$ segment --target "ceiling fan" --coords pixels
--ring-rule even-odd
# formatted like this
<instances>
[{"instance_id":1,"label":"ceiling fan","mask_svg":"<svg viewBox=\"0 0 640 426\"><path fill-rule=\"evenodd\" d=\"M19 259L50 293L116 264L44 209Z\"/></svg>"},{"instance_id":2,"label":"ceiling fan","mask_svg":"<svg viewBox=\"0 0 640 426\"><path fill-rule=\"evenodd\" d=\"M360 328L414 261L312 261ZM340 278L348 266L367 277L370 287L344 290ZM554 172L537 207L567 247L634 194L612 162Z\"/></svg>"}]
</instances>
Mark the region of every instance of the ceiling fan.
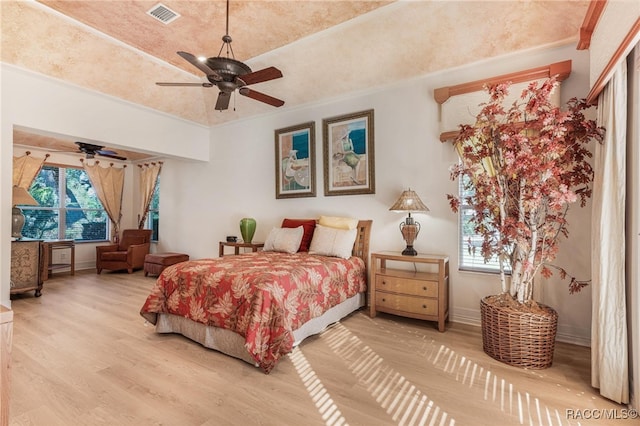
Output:
<instances>
[{"instance_id":1,"label":"ceiling fan","mask_svg":"<svg viewBox=\"0 0 640 426\"><path fill-rule=\"evenodd\" d=\"M281 71L274 67L270 67L253 72L249 66L235 59L231 45L232 39L229 35L229 0L227 0L226 19L226 33L222 38L223 43L217 56L201 60L192 54L180 50L176 53L206 74L208 82L200 83L172 83L156 82L160 86L180 86L211 87L216 86L220 91L216 102L215 109L220 111L228 109L231 95L237 88L241 95L278 107L283 105L284 101L246 87L247 86L283 77ZM226 47L226 57L221 56L222 50Z\"/></svg>"},{"instance_id":2,"label":"ceiling fan","mask_svg":"<svg viewBox=\"0 0 640 426\"><path fill-rule=\"evenodd\" d=\"M119 160L127 160L126 157L119 156L116 152L109 150L104 150L102 146L81 142L75 142L79 148L79 152L86 154L86 158L89 159L93 158L97 155L104 157L111 158Z\"/></svg>"}]
</instances>

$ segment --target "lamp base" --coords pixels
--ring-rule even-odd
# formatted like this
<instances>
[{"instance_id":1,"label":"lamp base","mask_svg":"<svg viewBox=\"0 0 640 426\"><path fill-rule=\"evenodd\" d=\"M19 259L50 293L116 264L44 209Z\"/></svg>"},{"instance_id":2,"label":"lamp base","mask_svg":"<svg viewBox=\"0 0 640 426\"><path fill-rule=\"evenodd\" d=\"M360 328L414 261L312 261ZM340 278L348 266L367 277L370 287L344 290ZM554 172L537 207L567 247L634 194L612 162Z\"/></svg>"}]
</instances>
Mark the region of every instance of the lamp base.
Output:
<instances>
[{"instance_id":1,"label":"lamp base","mask_svg":"<svg viewBox=\"0 0 640 426\"><path fill-rule=\"evenodd\" d=\"M402 251L402 255L411 256L415 256L418 254L416 250L414 249L412 245L407 245L407 247Z\"/></svg>"},{"instance_id":2,"label":"lamp base","mask_svg":"<svg viewBox=\"0 0 640 426\"><path fill-rule=\"evenodd\" d=\"M12 207L12 238L19 239L23 237L21 233L25 222L25 217L22 212L20 208L16 207Z\"/></svg>"}]
</instances>

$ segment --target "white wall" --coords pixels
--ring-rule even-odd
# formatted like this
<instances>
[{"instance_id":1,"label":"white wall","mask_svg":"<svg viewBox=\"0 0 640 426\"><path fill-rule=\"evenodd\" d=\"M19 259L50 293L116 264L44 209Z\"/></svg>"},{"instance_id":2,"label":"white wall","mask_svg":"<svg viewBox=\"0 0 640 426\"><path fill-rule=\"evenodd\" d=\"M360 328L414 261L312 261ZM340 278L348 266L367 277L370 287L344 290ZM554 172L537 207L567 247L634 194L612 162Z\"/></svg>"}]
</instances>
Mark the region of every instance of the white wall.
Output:
<instances>
[{"instance_id":1,"label":"white wall","mask_svg":"<svg viewBox=\"0 0 640 426\"><path fill-rule=\"evenodd\" d=\"M451 312L453 321L479 324L479 299L500 290L497 278L491 275L457 272L457 216L449 210L446 193L455 193L457 185L449 179L448 167L458 160L450 145L439 143L438 107L432 97L435 88L540 66L568 59L573 59L573 74L563 85L563 102L573 96L584 97L588 91L588 53L571 46L524 53L404 82L379 90L350 95L332 101L289 110L276 110L269 115L213 128L211 134L211 159L209 163L195 164L169 159L162 170L160 244L158 249L183 251L196 258L217 256L217 243L228 234L239 234L238 222L242 217L251 216L257 219L256 241L263 241L272 226L278 226L284 217L309 218L322 214L343 215L374 220L371 251L403 249L405 245L397 226L405 217L387 210L404 189L411 186L431 210L428 214L415 216L423 228L414 246L420 253L445 253L451 257ZM323 190L322 119L372 108L375 110L375 156L376 194L325 197ZM275 200L274 130L308 121L316 121L317 197ZM588 345L590 338L590 289L577 296L568 296L567 284L556 278L540 293L540 300L559 310L559 339ZM562 244L563 266L585 278L589 277L589 233L590 213L588 208L572 212L572 239Z\"/></svg>"},{"instance_id":2,"label":"white wall","mask_svg":"<svg viewBox=\"0 0 640 426\"><path fill-rule=\"evenodd\" d=\"M9 307L10 275L11 194L12 179L13 127L41 130L50 133L71 136L79 140L103 142L107 145L115 147L126 147L196 160L209 157L209 128L188 122L102 94L85 90L69 84L2 63L0 70L2 91L1 95L0 160L0 268L0 303ZM136 192L132 184L127 190L125 203L131 204Z\"/></svg>"}]
</instances>

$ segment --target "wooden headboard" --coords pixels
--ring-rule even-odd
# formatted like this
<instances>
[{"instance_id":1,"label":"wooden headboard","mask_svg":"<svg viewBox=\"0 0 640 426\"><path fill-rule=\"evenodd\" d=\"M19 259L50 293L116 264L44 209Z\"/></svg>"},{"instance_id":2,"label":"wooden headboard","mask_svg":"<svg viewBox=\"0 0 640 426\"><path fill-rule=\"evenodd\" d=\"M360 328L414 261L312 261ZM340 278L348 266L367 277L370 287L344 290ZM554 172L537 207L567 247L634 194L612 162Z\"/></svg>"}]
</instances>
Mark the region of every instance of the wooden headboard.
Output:
<instances>
[{"instance_id":1,"label":"wooden headboard","mask_svg":"<svg viewBox=\"0 0 640 426\"><path fill-rule=\"evenodd\" d=\"M353 248L352 255L359 257L363 260L368 271L369 248L371 228L372 226L372 220L359 220L357 227L357 233Z\"/></svg>"}]
</instances>

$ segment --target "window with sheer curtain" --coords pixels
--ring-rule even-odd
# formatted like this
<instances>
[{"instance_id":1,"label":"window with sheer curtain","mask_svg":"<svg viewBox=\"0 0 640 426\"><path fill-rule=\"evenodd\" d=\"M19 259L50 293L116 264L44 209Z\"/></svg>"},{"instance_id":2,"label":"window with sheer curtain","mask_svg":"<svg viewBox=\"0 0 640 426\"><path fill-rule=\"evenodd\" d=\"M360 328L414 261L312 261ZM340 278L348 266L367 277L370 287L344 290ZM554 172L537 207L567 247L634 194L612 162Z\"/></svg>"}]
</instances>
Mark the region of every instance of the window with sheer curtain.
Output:
<instances>
[{"instance_id":1,"label":"window with sheer curtain","mask_svg":"<svg viewBox=\"0 0 640 426\"><path fill-rule=\"evenodd\" d=\"M158 241L159 233L159 213L160 215L159 205L160 177L158 176L157 182L154 189L154 192L149 205L148 214L146 220L146 224L145 228L150 229L153 231L151 239L153 241Z\"/></svg>"},{"instance_id":2,"label":"window with sheer curtain","mask_svg":"<svg viewBox=\"0 0 640 426\"><path fill-rule=\"evenodd\" d=\"M83 169L70 167L61 167L44 165L30 187L29 192L40 206L26 206L22 208L25 219L25 225L22 232L23 236L30 238L43 239L72 239L78 241L104 241L108 239L109 231L109 221L106 213L96 194L87 174Z\"/></svg>"}]
</instances>

